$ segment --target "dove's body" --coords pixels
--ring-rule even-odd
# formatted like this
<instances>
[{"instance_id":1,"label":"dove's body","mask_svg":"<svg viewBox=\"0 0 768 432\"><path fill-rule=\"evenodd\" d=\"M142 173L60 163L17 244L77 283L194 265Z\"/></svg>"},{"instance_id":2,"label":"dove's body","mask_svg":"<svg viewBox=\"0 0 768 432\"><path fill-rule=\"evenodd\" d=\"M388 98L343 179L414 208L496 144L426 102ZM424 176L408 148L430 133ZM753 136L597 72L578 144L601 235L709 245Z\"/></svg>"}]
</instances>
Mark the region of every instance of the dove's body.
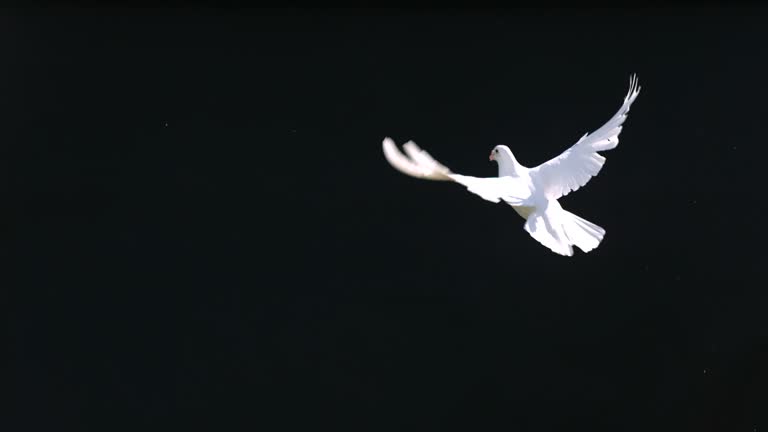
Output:
<instances>
[{"instance_id":1,"label":"dove's body","mask_svg":"<svg viewBox=\"0 0 768 432\"><path fill-rule=\"evenodd\" d=\"M536 207L530 206L512 206L513 208L522 218L527 220L528 216L534 211L536 210Z\"/></svg>"},{"instance_id":2,"label":"dove's body","mask_svg":"<svg viewBox=\"0 0 768 432\"><path fill-rule=\"evenodd\" d=\"M558 254L570 256L573 252L572 246L576 246L587 252L597 247L602 240L605 232L602 228L563 209L557 199L583 186L600 171L605 160L598 152L615 148L619 142L618 137L630 106L640 92L635 77L630 80L630 89L621 108L609 121L592 134L586 134L574 145L557 157L534 168L529 168L520 164L506 145L495 146L489 158L498 162L499 172L498 177L482 178L454 174L410 141L403 146L408 156L401 154L391 139L386 138L383 143L384 154L392 166L410 176L433 180L454 181L466 186L468 190L492 202L504 201L526 220L524 228L532 237Z\"/></svg>"},{"instance_id":3,"label":"dove's body","mask_svg":"<svg viewBox=\"0 0 768 432\"><path fill-rule=\"evenodd\" d=\"M537 167L533 169L529 169L518 162L507 146L498 146L493 149L490 159L498 163L499 178L509 179L519 185L524 185L528 193L524 194L518 192L519 202L510 205L526 221L524 228L532 237L558 254L571 256L573 252L572 246L578 246L583 252L588 252L598 246L604 235L604 229L575 215L563 209L557 199L558 195L552 193L551 177ZM593 153L600 161L604 160L597 153ZM602 163L597 166L598 171Z\"/></svg>"},{"instance_id":4,"label":"dove's body","mask_svg":"<svg viewBox=\"0 0 768 432\"><path fill-rule=\"evenodd\" d=\"M498 165L498 178L509 177L520 183L527 185L531 192L531 196L535 196L535 186L529 175L529 169L518 163L511 151L505 152L503 156L499 153L500 148L496 147L490 159L496 161ZM536 203L529 199L526 205L510 205L521 217L527 220L528 216L536 209Z\"/></svg>"}]
</instances>

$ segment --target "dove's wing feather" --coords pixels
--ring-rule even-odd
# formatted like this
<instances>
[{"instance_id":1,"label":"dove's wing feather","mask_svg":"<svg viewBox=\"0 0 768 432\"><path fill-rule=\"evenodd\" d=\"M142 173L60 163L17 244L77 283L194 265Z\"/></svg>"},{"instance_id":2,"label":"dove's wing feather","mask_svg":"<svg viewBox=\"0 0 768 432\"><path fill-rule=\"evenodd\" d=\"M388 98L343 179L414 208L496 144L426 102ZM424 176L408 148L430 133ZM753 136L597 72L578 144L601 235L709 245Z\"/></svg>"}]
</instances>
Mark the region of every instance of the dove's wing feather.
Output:
<instances>
[{"instance_id":1,"label":"dove's wing feather","mask_svg":"<svg viewBox=\"0 0 768 432\"><path fill-rule=\"evenodd\" d=\"M410 141L403 146L407 155L400 152L393 140L386 137L383 142L383 149L385 157L392 166L404 174L418 178L439 181L453 181L466 187L471 192L489 201L497 203L503 200L511 205L521 205L530 195L529 189L523 184L516 183L513 179L496 177L488 178L473 177L454 173L431 157L427 152L421 149L414 143Z\"/></svg>"},{"instance_id":2,"label":"dove's wing feather","mask_svg":"<svg viewBox=\"0 0 768 432\"><path fill-rule=\"evenodd\" d=\"M383 142L383 149L385 157L392 166L401 172L405 174L413 177L439 181L452 181L448 174L451 174L450 170L437 162L427 153L410 141L404 145L404 147L409 156L404 155L397 147L393 140L389 138L385 138Z\"/></svg>"},{"instance_id":3,"label":"dove's wing feather","mask_svg":"<svg viewBox=\"0 0 768 432\"><path fill-rule=\"evenodd\" d=\"M454 174L450 177L455 181L465 186L471 192L489 201L497 203L503 201L510 205L517 206L526 205L530 196L530 191L525 184L510 177L497 177L483 178Z\"/></svg>"},{"instance_id":4,"label":"dove's wing feather","mask_svg":"<svg viewBox=\"0 0 768 432\"><path fill-rule=\"evenodd\" d=\"M601 127L591 134L586 134L575 144L558 156L530 170L530 174L535 184L542 189L547 197L551 199L557 199L585 185L592 177L597 175L605 162L605 158L596 152L614 149L618 144L622 125L626 118L631 105L639 94L640 88L637 84L637 78L633 75L630 79L630 87L622 106L614 116Z\"/></svg>"}]
</instances>

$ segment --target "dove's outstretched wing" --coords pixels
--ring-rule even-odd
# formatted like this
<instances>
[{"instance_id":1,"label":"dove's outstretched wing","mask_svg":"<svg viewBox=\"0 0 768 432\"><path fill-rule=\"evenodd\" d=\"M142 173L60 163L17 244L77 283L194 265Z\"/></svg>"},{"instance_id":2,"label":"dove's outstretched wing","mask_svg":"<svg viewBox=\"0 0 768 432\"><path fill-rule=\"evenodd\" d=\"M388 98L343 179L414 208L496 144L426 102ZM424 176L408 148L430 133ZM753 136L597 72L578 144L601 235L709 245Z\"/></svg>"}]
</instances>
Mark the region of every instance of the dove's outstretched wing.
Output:
<instances>
[{"instance_id":1,"label":"dove's outstretched wing","mask_svg":"<svg viewBox=\"0 0 768 432\"><path fill-rule=\"evenodd\" d=\"M400 172L413 177L438 181L450 181L458 183L466 187L470 191L489 201L497 203L502 200L511 205L523 205L526 199L530 197L530 190L527 185L508 177L498 178L499 177L485 178L467 176L454 173L431 157L427 152L421 149L412 140L403 145L406 154L402 153L397 147L393 140L389 138L385 138L382 143L384 155L389 163Z\"/></svg>"},{"instance_id":2,"label":"dove's outstretched wing","mask_svg":"<svg viewBox=\"0 0 768 432\"><path fill-rule=\"evenodd\" d=\"M586 134L575 144L558 156L530 170L531 178L538 188L542 189L547 197L551 199L557 199L585 185L592 177L597 175L605 162L605 158L596 152L614 149L618 144L620 131L632 104L640 92L636 75L631 75L629 90L620 109L607 123L591 134Z\"/></svg>"}]
</instances>

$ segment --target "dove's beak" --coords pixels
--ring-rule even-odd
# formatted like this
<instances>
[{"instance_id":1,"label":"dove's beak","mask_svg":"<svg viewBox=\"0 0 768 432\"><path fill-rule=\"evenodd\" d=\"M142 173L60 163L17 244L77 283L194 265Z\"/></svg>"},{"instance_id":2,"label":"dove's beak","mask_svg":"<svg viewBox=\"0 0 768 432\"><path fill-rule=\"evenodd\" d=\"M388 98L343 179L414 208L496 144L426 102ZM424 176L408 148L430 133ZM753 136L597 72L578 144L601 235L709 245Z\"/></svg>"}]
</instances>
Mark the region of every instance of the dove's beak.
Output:
<instances>
[{"instance_id":1,"label":"dove's beak","mask_svg":"<svg viewBox=\"0 0 768 432\"><path fill-rule=\"evenodd\" d=\"M489 161L491 161L495 160L494 155L494 154L492 151L489 156Z\"/></svg>"}]
</instances>

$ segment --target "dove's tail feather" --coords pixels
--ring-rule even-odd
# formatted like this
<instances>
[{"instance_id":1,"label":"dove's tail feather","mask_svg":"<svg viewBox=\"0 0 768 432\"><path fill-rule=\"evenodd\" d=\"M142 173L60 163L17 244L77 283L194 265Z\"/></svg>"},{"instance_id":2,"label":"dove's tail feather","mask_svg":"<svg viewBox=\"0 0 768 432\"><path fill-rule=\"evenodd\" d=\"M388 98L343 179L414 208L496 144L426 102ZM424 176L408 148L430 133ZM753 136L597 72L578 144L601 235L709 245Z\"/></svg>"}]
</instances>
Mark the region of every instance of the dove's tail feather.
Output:
<instances>
[{"instance_id":1,"label":"dove's tail feather","mask_svg":"<svg viewBox=\"0 0 768 432\"><path fill-rule=\"evenodd\" d=\"M585 252L588 252L596 248L603 239L605 232L603 228L561 208L557 201L552 200L543 210L538 209L529 215L524 228L536 240L556 253L566 256L573 256L573 245Z\"/></svg>"},{"instance_id":2,"label":"dove's tail feather","mask_svg":"<svg viewBox=\"0 0 768 432\"><path fill-rule=\"evenodd\" d=\"M565 226L572 226L571 222L567 220L561 208L558 212L552 205L544 209L537 209L529 215L525 224L524 228L532 237L555 253L566 256L572 256L573 252L569 238L565 231Z\"/></svg>"},{"instance_id":3,"label":"dove's tail feather","mask_svg":"<svg viewBox=\"0 0 768 432\"><path fill-rule=\"evenodd\" d=\"M605 232L603 228L576 215L565 210L562 210L563 214L563 227L571 245L575 245L584 252L588 252L596 248L603 239Z\"/></svg>"}]
</instances>

